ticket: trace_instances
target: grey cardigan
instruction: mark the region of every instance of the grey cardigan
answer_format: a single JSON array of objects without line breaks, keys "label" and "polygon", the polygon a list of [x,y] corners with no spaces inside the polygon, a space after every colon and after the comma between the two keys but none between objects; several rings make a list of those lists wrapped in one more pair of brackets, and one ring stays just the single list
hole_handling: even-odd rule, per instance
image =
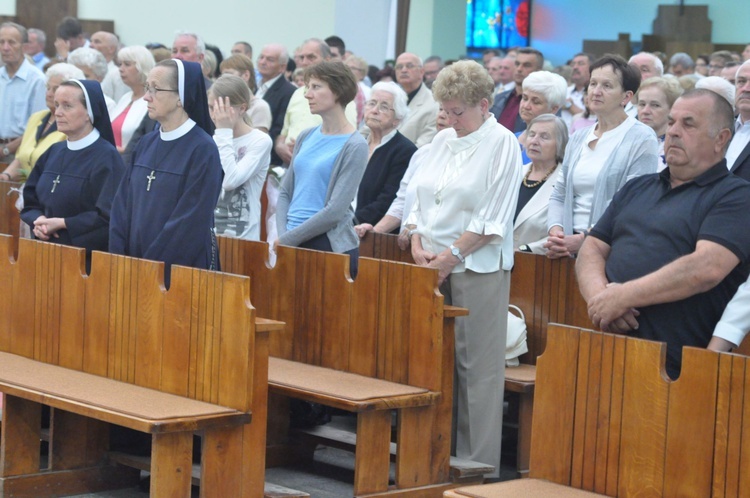
[{"label": "grey cardigan", "polygon": [[[655,132],[649,127],[637,121],[625,134],[622,141],[610,156],[597,177],[594,188],[592,205],[588,227],[592,227],[605,211],[615,194],[628,180],[645,174],[656,173],[658,162],[658,142]],[[554,226],[562,226],[566,235],[573,234],[573,212],[574,200],[573,175],[591,129],[594,125],[573,133],[566,150],[561,170],[550,198],[548,213],[548,230]]]},{"label": "grey cardigan", "polygon": [[294,194],[294,167],[297,154],[305,140],[315,128],[310,128],[301,132],[297,139],[291,164],[283,178],[277,203],[276,216],[280,245],[297,246],[321,234],[327,234],[333,251],[337,253],[341,253],[357,248],[360,240],[353,228],[354,213],[351,205],[368,162],[368,145],[360,133],[355,131],[345,143],[334,163],[323,209],[295,228],[289,231],[286,230],[288,209]]}]

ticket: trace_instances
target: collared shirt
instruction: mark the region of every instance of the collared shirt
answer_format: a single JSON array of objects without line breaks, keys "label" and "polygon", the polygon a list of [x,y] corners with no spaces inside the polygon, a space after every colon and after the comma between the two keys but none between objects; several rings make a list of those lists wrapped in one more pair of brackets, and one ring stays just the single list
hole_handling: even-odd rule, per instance
[{"label": "collared shirt", "polygon": [[750,256],[750,231],[737,229],[746,225],[746,214],[750,209],[750,184],[728,172],[723,159],[693,180],[672,188],[670,181],[670,170],[666,169],[660,173],[641,176],[630,181],[615,195],[609,207],[589,234],[603,241],[611,247],[605,268],[607,281],[623,283],[648,275],[679,258],[694,253],[698,241],[704,240],[719,244],[736,255],[741,262],[714,288],[678,301],[639,308],[639,329],[631,332],[633,336],[667,342],[667,371],[673,377],[679,370],[683,346],[706,347],[726,305],[741,283],[747,279]]},{"label": "collared shirt", "polygon": [[415,225],[425,249],[437,254],[448,248],[466,231],[487,236],[495,236],[489,244],[466,256],[465,261],[454,267],[453,274],[469,270],[479,273],[488,273],[511,268],[513,263],[513,219],[522,175],[521,155],[515,136],[499,125],[491,115],[478,130],[463,137],[457,137],[452,127],[442,131],[435,136],[424,166],[412,181],[416,182],[416,199],[405,224]]},{"label": "collared shirt", "polygon": [[254,96],[262,99],[267,92],[269,88],[275,84],[278,79],[282,77],[284,73],[279,73],[277,76],[266,82],[259,85],[258,90]]},{"label": "collared shirt", "polygon": [[36,54],[32,56],[32,60],[33,60],[35,65],[40,71],[44,71],[44,67],[50,60],[42,50]]},{"label": "collared shirt", "polygon": [[738,116],[735,122],[735,134],[726,152],[727,167],[731,170],[737,159],[750,141],[750,120],[748,120],[743,123],[741,116]]},{"label": "collared shirt", "polygon": [[28,119],[34,113],[46,109],[45,95],[46,89],[44,75],[25,58],[12,79],[8,76],[7,67],[0,68],[0,139],[6,139],[19,137],[23,135]]}]

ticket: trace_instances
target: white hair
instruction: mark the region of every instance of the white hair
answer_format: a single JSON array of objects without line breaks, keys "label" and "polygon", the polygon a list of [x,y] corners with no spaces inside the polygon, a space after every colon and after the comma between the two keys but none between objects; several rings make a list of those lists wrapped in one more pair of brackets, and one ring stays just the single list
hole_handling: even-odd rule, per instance
[{"label": "white hair", "polygon": [[206,46],[205,43],[199,35],[195,33],[184,31],[178,31],[175,35],[174,40],[181,36],[188,36],[194,38],[196,42],[196,54],[205,54],[206,50]]},{"label": "white hair", "polygon": [[394,104],[394,114],[396,119],[401,120],[405,119],[409,115],[408,101],[408,97],[403,89],[393,81],[389,81],[387,82],[378,82],[373,85],[371,90],[374,94],[375,91],[383,91],[389,93],[393,96]]},{"label": "white hair", "polygon": [[733,111],[735,108],[735,87],[730,82],[719,76],[709,76],[699,79],[695,86],[696,89],[704,89],[712,91],[728,101]]},{"label": "white hair", "polygon": [[108,71],[108,65],[106,59],[102,53],[94,49],[86,47],[81,47],[71,52],[68,57],[68,62],[78,67],[85,66],[91,68],[91,69],[100,81],[105,77]]},{"label": "white hair", "polygon": [[155,65],[155,60],[151,52],[143,46],[134,45],[122,48],[118,53],[118,60],[121,62],[126,61],[133,62],[140,76],[141,82],[145,84],[148,74]]},{"label": "white hair", "polygon": [[45,74],[47,83],[53,77],[60,77],[64,82],[72,79],[85,79],[85,76],[82,70],[75,66],[69,63],[57,63],[48,68]]},{"label": "white hair", "polygon": [[530,74],[524,80],[522,84],[523,90],[527,90],[543,94],[550,108],[556,107],[559,108],[565,103],[567,96],[567,83],[565,79],[558,74],[547,71],[537,71]]},{"label": "white hair", "polygon": [[635,58],[640,55],[645,55],[649,57],[653,61],[656,71],[657,69],[658,76],[662,76],[664,73],[664,68],[663,63],[660,58],[651,53],[647,52],[641,52],[634,55],[627,61],[632,64]]}]

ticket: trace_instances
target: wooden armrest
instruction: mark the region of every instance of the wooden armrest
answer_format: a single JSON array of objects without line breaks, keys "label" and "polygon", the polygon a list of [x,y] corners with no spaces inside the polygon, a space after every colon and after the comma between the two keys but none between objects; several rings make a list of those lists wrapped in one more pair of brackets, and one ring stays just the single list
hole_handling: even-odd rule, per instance
[{"label": "wooden armrest", "polygon": [[444,305],[444,317],[454,317],[465,316],[469,315],[469,310],[465,308],[449,305]]},{"label": "wooden armrest", "polygon": [[256,317],[255,324],[256,332],[267,332],[280,330],[284,330],[285,326],[286,326],[285,322],[268,319],[266,318]]}]

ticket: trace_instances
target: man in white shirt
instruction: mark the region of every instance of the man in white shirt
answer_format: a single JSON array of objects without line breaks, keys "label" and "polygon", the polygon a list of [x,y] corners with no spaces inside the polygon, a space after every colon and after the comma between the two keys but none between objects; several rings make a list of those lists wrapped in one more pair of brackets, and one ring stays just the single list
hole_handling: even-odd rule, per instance
[{"label": "man in white shirt", "polygon": [[112,99],[116,102],[125,94],[132,90],[123,83],[120,75],[119,68],[115,63],[115,59],[119,48],[119,40],[115,34],[103,31],[100,31],[93,34],[90,41],[90,47],[100,52],[105,57],[108,67],[108,71],[101,84],[103,93]]},{"label": "man in white shirt", "polygon": [[500,58],[502,57],[493,57],[488,63],[486,68],[495,85],[495,95],[511,89],[515,86],[513,79],[514,59],[510,57]]},{"label": "man in white shirt", "polygon": [[[261,76],[260,85],[255,97],[263,98],[269,105],[272,117],[272,124],[269,130],[269,135],[274,142],[279,135],[283,127],[285,114],[290,100],[296,89],[284,76],[288,58],[288,53],[285,47],[279,44],[270,44],[263,47],[257,61],[256,67]],[[284,163],[276,152],[272,151],[271,165],[280,165]]]},{"label": "man in white shirt", "polygon": [[572,84],[568,88],[567,97],[565,107],[561,112],[561,116],[570,129],[572,122],[572,117],[577,114],[584,112],[585,108],[583,99],[584,95],[584,89],[588,85],[590,77],[590,66],[594,61],[594,57],[586,53],[578,53],[573,58],[570,64],[572,68],[571,79]]},{"label": "man in white shirt", "polygon": [[750,181],[750,60],[743,63],[737,71],[735,81],[735,110],[738,114],[735,124],[735,134],[730,144],[726,155],[727,165],[733,173],[749,181]]},{"label": "man in white shirt", "polygon": [[23,43],[27,41],[27,31],[23,26],[10,22],[0,23],[0,53],[4,67],[0,68],[0,161],[10,163],[13,159],[31,114],[46,108],[45,97],[45,82],[44,75],[30,62],[25,57],[23,51]]}]

